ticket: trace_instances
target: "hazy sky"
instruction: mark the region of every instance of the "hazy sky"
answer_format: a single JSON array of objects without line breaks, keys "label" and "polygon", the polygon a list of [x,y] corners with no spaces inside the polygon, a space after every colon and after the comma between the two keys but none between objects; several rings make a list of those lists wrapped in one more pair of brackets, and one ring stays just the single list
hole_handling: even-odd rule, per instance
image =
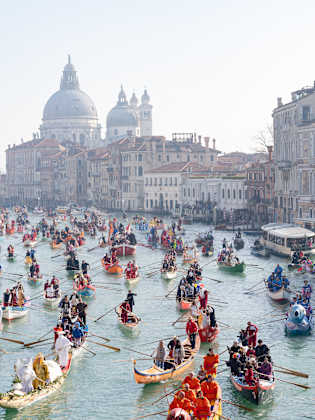
[{"label": "hazy sky", "polygon": [[154,109],[154,134],[170,137],[172,132],[192,132],[216,138],[218,149],[226,151],[251,149],[254,135],[269,123],[278,95],[288,102],[291,91],[313,83],[315,76],[315,1],[277,0],[219,0],[158,0],[71,0],[63,1],[12,0],[1,3],[0,32],[1,62],[0,70],[1,162],[7,144],[19,143],[21,138],[28,140],[41,123],[43,108],[50,95],[58,89],[62,69],[69,53],[78,71],[81,88],[95,101],[104,134],[107,113],[116,102],[120,84],[123,83],[129,98],[133,90],[140,97],[145,86],[148,90]]}]

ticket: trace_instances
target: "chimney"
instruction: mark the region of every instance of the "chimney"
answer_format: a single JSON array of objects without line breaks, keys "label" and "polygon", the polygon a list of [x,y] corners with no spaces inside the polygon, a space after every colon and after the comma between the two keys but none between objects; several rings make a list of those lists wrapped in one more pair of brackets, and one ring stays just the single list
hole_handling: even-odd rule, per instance
[{"label": "chimney", "polygon": [[194,133],[193,143],[196,143],[196,133]]},{"label": "chimney", "polygon": [[163,161],[167,160],[166,159],[166,141],[165,137],[162,137],[162,151]]},{"label": "chimney", "polygon": [[215,151],[216,147],[216,140],[217,139],[213,138],[213,148]]},{"label": "chimney", "polygon": [[268,156],[269,161],[272,161],[272,158],[273,146],[267,146]]},{"label": "chimney", "polygon": [[202,138],[200,134],[198,137],[198,141],[200,145],[201,143],[201,138]]},{"label": "chimney", "polygon": [[209,148],[209,144],[210,138],[208,137],[204,137],[205,145],[206,148]]},{"label": "chimney", "polygon": [[277,99],[277,107],[279,107],[283,105],[282,100],[281,96],[280,98],[279,96]]}]

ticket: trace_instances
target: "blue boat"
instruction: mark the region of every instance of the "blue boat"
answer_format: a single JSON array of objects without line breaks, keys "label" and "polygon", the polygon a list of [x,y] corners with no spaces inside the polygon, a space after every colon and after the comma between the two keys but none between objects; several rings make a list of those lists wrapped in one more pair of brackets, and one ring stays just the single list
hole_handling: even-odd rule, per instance
[{"label": "blue boat", "polygon": [[299,304],[295,304],[290,308],[287,319],[285,321],[285,331],[287,335],[305,335],[310,334],[311,330],[313,327],[313,322],[312,315],[308,318],[306,314],[305,308]]}]

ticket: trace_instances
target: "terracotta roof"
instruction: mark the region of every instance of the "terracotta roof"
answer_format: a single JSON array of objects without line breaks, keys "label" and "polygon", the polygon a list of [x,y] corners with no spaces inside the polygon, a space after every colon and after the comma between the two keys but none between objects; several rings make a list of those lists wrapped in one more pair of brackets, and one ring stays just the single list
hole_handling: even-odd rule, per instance
[{"label": "terracotta roof", "polygon": [[175,162],[147,171],[150,173],[158,173],[173,172],[171,173],[178,172],[210,172],[210,169],[195,162]]},{"label": "terracotta roof", "polygon": [[64,150],[66,149],[62,146],[60,144],[56,139],[51,138],[47,138],[42,140],[34,147],[54,147],[59,148]]}]

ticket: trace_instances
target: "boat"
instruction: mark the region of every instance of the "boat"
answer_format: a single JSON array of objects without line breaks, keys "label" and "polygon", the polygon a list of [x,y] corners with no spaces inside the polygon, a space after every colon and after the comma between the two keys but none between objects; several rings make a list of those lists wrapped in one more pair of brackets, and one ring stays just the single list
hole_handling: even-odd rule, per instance
[{"label": "boat", "polygon": [[302,250],[304,255],[315,255],[315,233],[310,230],[291,224],[282,224],[273,223],[262,226],[263,236],[261,240],[262,244],[274,255],[282,257],[290,257],[294,249]]},{"label": "boat", "polygon": [[2,308],[2,315],[3,319],[5,319],[9,321],[12,320],[22,318],[27,315],[27,314],[29,311],[29,307],[25,305],[21,307],[19,306],[7,306]]},{"label": "boat", "polygon": [[230,379],[235,389],[245,398],[255,404],[258,405],[266,401],[271,398],[273,391],[275,387],[275,381],[273,377],[271,380],[258,378],[255,385],[250,385],[245,382],[243,377],[236,377],[231,374]]},{"label": "boat", "polygon": [[33,262],[31,257],[30,256],[26,256],[24,260],[25,265],[31,265],[32,263]]},{"label": "boat", "polygon": [[123,272],[123,268],[117,263],[113,264],[109,263],[105,263],[103,259],[102,258],[101,262],[104,268],[109,274],[116,275],[120,276]]},{"label": "boat", "polygon": [[193,264],[195,262],[195,258],[193,256],[189,256],[189,254],[187,257],[183,256],[182,264]]},{"label": "boat", "polygon": [[58,214],[65,215],[67,213],[68,209],[67,207],[58,206],[56,209],[56,213]]},{"label": "boat", "polygon": [[245,233],[243,234],[250,236],[258,236],[262,235],[262,231],[260,230],[247,230],[242,232]]},{"label": "boat", "polygon": [[212,248],[211,248],[208,250],[202,250],[202,255],[206,257],[209,257],[213,256],[214,252],[213,246]]},{"label": "boat", "polygon": [[16,256],[14,255],[9,256],[8,254],[7,259],[9,262],[14,262],[16,260]]},{"label": "boat", "polygon": [[200,346],[200,339],[197,335],[196,340],[195,348],[192,349],[188,338],[182,343],[185,350],[185,354],[183,362],[179,365],[175,366],[173,359],[166,359],[164,369],[159,368],[154,362],[152,367],[141,371],[136,368],[136,360],[133,361],[133,370],[134,376],[136,383],[146,384],[153,383],[158,383],[170,379],[174,379],[179,376],[184,372],[191,367],[194,361],[195,357],[199,350]]},{"label": "boat", "polygon": [[175,278],[176,278],[177,274],[177,270],[167,271],[165,271],[161,270],[161,275],[162,279],[167,280],[171,280]]},{"label": "boat", "polygon": [[112,248],[116,250],[117,256],[128,256],[135,255],[136,253],[136,245],[133,245],[124,243],[122,244],[116,245],[112,247]]},{"label": "boat", "polygon": [[192,305],[193,300],[191,299],[184,298],[180,300],[177,300],[177,308],[181,311],[185,311],[190,310],[190,309]]},{"label": "boat", "polygon": [[290,308],[287,319],[285,321],[285,331],[287,335],[306,335],[310,333],[313,327],[313,319],[311,315],[307,318],[305,308],[299,304],[295,304]]},{"label": "boat", "polygon": [[40,276],[32,277],[29,273],[28,275],[28,280],[33,283],[38,283],[43,277],[43,275],[38,275]]},{"label": "boat", "polygon": [[75,284],[75,281],[73,287],[73,288],[76,293],[83,297],[93,297],[95,296],[96,290],[95,286],[89,284],[82,286],[81,284],[78,288]]},{"label": "boat", "polygon": [[62,242],[56,243],[57,242],[53,240],[53,241],[50,242],[50,245],[52,249],[58,249],[62,246]]},{"label": "boat", "polygon": [[191,420],[191,416],[186,411],[181,408],[177,408],[173,409],[168,413],[167,420]]},{"label": "boat", "polygon": [[244,262],[238,263],[228,264],[227,262],[223,261],[217,261],[218,266],[219,268],[229,272],[232,273],[242,273],[245,271],[246,265]]},{"label": "boat", "polygon": [[254,246],[251,247],[251,254],[255,256],[265,258],[269,258],[271,253],[270,254],[270,250],[269,250],[263,246],[261,246],[259,247],[254,245]]},{"label": "boat", "polygon": [[138,282],[140,278],[140,277],[138,274],[136,277],[132,277],[125,275],[125,281],[129,283],[130,284],[132,284]]},{"label": "boat", "polygon": [[131,332],[134,332],[137,328],[141,320],[141,318],[137,317],[133,312],[129,312],[128,315],[128,319],[127,323],[122,322],[121,315],[121,311],[120,307],[119,307],[115,309],[117,315],[119,324],[121,327],[126,329]]},{"label": "boat", "polygon": [[292,292],[283,286],[279,289],[278,290],[274,290],[269,288],[266,281],[265,282],[268,296],[273,300],[278,302],[282,302],[290,300],[290,294]]},{"label": "boat", "polygon": [[57,306],[58,306],[59,303],[61,299],[61,294],[60,291],[57,297],[53,296],[52,297],[48,296],[44,293],[43,297],[45,305],[51,307],[49,308],[53,308]]},{"label": "boat", "polygon": [[61,369],[62,373],[62,376],[60,376],[52,382],[46,385],[42,388],[31,392],[27,394],[21,392],[21,391],[13,389],[6,393],[0,395],[0,407],[19,410],[23,409],[43,399],[48,397],[52,394],[59,390],[63,384],[65,379],[69,372],[74,356],[73,352],[73,356],[71,352],[69,354],[68,365],[63,369]]},{"label": "boat", "polygon": [[234,248],[237,250],[244,248],[245,243],[243,239],[241,238],[235,237],[234,240]]},{"label": "boat", "polygon": [[26,239],[23,243],[24,247],[34,247],[36,245],[37,241],[37,240]]},{"label": "boat", "polygon": [[211,343],[216,340],[217,337],[220,331],[219,327],[212,327],[208,326],[205,328],[199,328],[199,333],[200,339],[202,343]]}]

